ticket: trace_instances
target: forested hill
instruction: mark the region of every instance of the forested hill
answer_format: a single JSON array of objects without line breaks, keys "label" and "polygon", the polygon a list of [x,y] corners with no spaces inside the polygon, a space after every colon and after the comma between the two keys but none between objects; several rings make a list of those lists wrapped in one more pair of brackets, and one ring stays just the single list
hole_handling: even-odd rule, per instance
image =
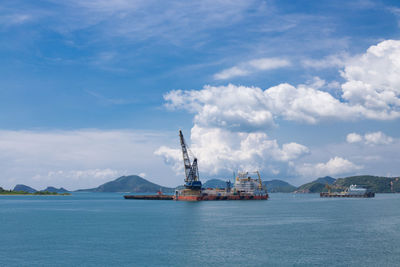
[{"label": "forested hill", "polygon": [[297,188],[296,192],[301,193],[316,193],[325,192],[329,190],[326,184],[329,184],[332,191],[342,191],[349,187],[349,186],[353,184],[361,186],[366,188],[376,193],[400,193],[400,177],[385,177],[366,175],[362,175],[360,176],[354,176],[343,178],[339,178],[332,182],[333,178],[324,180],[320,178],[312,182],[303,185]]}]

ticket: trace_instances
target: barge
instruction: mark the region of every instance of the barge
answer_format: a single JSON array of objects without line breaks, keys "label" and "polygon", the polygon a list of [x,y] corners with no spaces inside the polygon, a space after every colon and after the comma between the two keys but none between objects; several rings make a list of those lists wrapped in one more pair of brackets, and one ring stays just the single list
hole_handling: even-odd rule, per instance
[{"label": "barge", "polygon": [[174,195],[165,195],[161,193],[156,194],[158,195],[124,195],[124,198],[127,199],[145,200],[173,200]]},{"label": "barge", "polygon": [[342,192],[330,192],[330,190],[327,192],[322,192],[320,193],[320,197],[327,197],[332,198],[330,197],[349,198],[371,198],[375,197],[375,193],[367,190],[366,188],[359,187],[356,185],[350,185],[350,186],[346,191]]}]

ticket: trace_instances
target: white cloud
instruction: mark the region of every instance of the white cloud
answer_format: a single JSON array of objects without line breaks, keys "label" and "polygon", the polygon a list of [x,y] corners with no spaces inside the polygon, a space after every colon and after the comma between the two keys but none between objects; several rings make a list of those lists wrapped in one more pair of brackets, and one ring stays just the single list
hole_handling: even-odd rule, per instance
[{"label": "white cloud", "polygon": [[376,132],[367,133],[363,136],[356,133],[352,133],[348,134],[346,139],[348,143],[354,143],[363,142],[368,145],[384,145],[391,144],[394,140],[393,138],[386,135],[383,132],[380,131]]},{"label": "white cloud", "polygon": [[[38,188],[43,188],[47,186],[60,186],[70,189],[88,188],[94,187],[123,175],[146,173],[151,181],[165,185],[175,186],[183,181],[181,177],[177,177],[168,167],[164,165],[162,159],[154,156],[153,151],[170,140],[171,136],[158,134],[154,132],[117,130],[85,130],[63,131],[10,131],[0,130],[0,166],[2,173],[0,180],[0,186],[11,189],[16,183],[21,183]],[[155,164],[159,167],[154,168]]]},{"label": "white cloud", "polygon": [[357,165],[346,159],[339,157],[333,157],[328,162],[324,163],[311,164],[307,163],[302,164],[295,167],[296,172],[302,176],[313,177],[319,177],[329,175],[333,176],[343,174],[347,174],[362,169],[363,167]]},{"label": "white cloud", "polygon": [[318,78],[312,84],[295,86],[285,83],[263,90],[257,87],[236,86],[231,84],[224,86],[206,86],[201,90],[184,91],[178,90],[167,93],[164,97],[167,102],[167,106],[171,108],[183,108],[195,113],[195,122],[204,128],[209,126],[245,130],[264,129],[274,125],[274,118],[280,117],[288,120],[304,122],[314,124],[324,120],[336,119],[341,120],[355,120],[364,118],[379,120],[387,120],[400,118],[400,41],[382,41],[376,46],[370,47],[364,55],[355,57],[348,61],[342,75],[347,81],[341,85],[343,101],[320,89],[325,86],[325,81]]},{"label": "white cloud", "polygon": [[346,60],[349,56],[346,54],[339,54],[337,55],[330,55],[321,59],[306,59],[302,60],[302,65],[305,67],[318,69],[344,67]]},{"label": "white cloud", "polygon": [[[342,75],[347,81],[342,85],[343,94],[343,98],[353,104],[358,104],[372,111],[386,112],[386,118],[399,117],[400,99],[400,41],[394,40],[387,40],[369,48],[365,54],[355,57],[347,62]],[[377,114],[377,118],[381,117],[382,114]],[[372,113],[369,117],[373,117]]]},{"label": "white cloud", "polygon": [[257,70],[269,70],[279,68],[286,67],[291,65],[290,61],[286,59],[276,58],[261,58],[259,59],[255,59],[248,62],[247,63],[247,64]]},{"label": "white cloud", "polygon": [[[191,149],[198,159],[201,172],[208,174],[214,175],[222,173],[230,173],[237,170],[261,170],[275,174],[279,173],[278,166],[285,167],[289,161],[297,159],[306,154],[309,153],[309,149],[301,144],[293,143],[284,144],[280,147],[277,141],[271,139],[264,133],[256,133],[234,132],[220,128],[203,128],[195,124],[191,131]],[[166,163],[172,166],[177,173],[183,173],[182,157],[180,149],[174,149],[163,146],[158,149],[155,154],[163,157]],[[274,166],[270,165],[274,162]]]},{"label": "white cloud", "polygon": [[289,60],[278,58],[261,58],[259,59],[255,59],[250,61],[244,62],[236,66],[226,69],[222,70],[222,71],[215,74],[214,78],[218,80],[224,80],[240,76],[246,76],[254,73],[260,71],[270,70],[290,66],[291,64]]},{"label": "white cloud", "polygon": [[239,66],[235,66],[230,68],[222,70],[221,72],[215,74],[214,77],[215,79],[219,80],[223,80],[239,76],[245,76],[249,75],[250,71],[244,68],[238,67]]},{"label": "white cloud", "polygon": [[356,133],[351,133],[347,135],[346,139],[348,143],[357,143],[362,141],[363,139],[364,138],[360,135]]},{"label": "white cloud", "polygon": [[[204,30],[217,28],[226,27],[244,19],[243,14],[249,9],[256,9],[260,4],[256,1],[251,0],[247,1],[231,1],[220,0],[214,1],[210,0],[200,1],[172,1],[164,2],[156,1],[128,0],[106,1],[102,0],[82,1],[77,0],[65,1],[59,1],[51,0],[56,7],[52,10],[62,10],[59,12],[54,12],[51,17],[55,18],[57,22],[50,26],[60,32],[69,34],[75,31],[88,28],[92,30],[100,31],[98,37],[103,40],[115,37],[120,37],[134,41],[140,41],[150,38],[160,38],[167,42],[178,43],[183,40],[196,40],[205,35]],[[60,16],[61,12],[65,16]]]},{"label": "white cloud", "polygon": [[1,26],[14,26],[23,24],[32,20],[34,20],[33,19],[32,15],[29,14],[15,13],[14,14],[0,15],[0,20]]},{"label": "white cloud", "polygon": [[231,85],[218,87],[205,86],[203,90],[198,91],[194,90],[190,91],[183,91],[179,90],[170,92],[164,96],[168,108],[184,108],[191,112],[196,113],[194,121],[201,127],[220,127],[236,131],[251,131],[257,129],[264,129],[270,127],[274,124],[272,113],[265,108],[266,104],[265,101],[264,92],[259,88],[253,87],[237,86]]},{"label": "white cloud", "polygon": [[380,131],[376,132],[370,133],[365,134],[364,139],[365,139],[365,143],[371,145],[385,145],[389,144],[393,142],[393,138],[385,135],[385,134]]},{"label": "white cloud", "polygon": [[351,106],[338,100],[328,93],[305,85],[300,85],[297,88],[289,84],[282,84],[270,88],[266,90],[256,87],[237,86],[230,84],[226,86],[205,86],[201,91],[193,90],[189,91],[175,90],[168,93],[164,97],[167,102],[166,106],[173,109],[178,108],[182,108],[196,113],[194,120],[197,124],[203,127],[223,127],[227,129],[239,131],[252,131],[256,130],[267,129],[276,124],[274,118],[282,117],[287,120],[298,121],[313,124],[325,119],[351,120],[361,116],[366,110],[360,106]]}]

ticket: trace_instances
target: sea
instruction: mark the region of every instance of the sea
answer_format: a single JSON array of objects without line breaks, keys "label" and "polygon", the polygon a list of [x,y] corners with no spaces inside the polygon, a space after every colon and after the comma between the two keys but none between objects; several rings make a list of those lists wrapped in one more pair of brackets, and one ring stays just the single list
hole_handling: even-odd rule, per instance
[{"label": "sea", "polygon": [[73,193],[69,196],[0,196],[0,266],[400,266],[400,194],[377,194],[373,199],[335,199],[320,198],[318,194],[296,194],[272,193],[269,200],[247,201],[221,201],[187,202],[147,200],[125,200],[122,193]]}]

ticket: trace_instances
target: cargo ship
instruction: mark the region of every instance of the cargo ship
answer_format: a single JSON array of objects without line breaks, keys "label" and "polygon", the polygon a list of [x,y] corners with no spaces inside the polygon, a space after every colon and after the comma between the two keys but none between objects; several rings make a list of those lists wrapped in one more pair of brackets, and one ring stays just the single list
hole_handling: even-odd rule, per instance
[{"label": "cargo ship", "polygon": [[342,192],[331,192],[329,186],[328,188],[328,192],[322,192],[320,193],[320,197],[336,197],[355,198],[371,198],[375,197],[375,193],[370,191],[365,188],[355,185],[350,185],[350,186],[346,191]]},{"label": "cargo ship", "polygon": [[267,200],[269,196],[265,187],[262,183],[259,171],[253,172],[258,174],[258,179],[251,178],[248,172],[240,172],[235,179],[234,187],[232,189],[230,181],[228,181],[225,189],[213,189],[209,188],[203,189],[199,176],[197,158],[193,156],[193,163],[190,159],[188,152],[188,147],[185,141],[181,130],[180,129],[179,134],[183,157],[185,176],[185,181],[184,188],[180,190],[176,190],[174,196],[174,200],[183,201],[195,201],[218,200]]},{"label": "cargo ship", "polygon": [[267,200],[269,196],[266,189],[262,184],[260,176],[258,171],[256,172],[259,178],[255,179],[249,176],[249,172],[240,172],[235,179],[234,187],[231,187],[231,183],[229,180],[226,184],[226,188],[222,189],[214,188],[202,188],[199,190],[186,188],[179,190],[175,190],[174,200],[185,201],[198,201],[221,200]]}]

